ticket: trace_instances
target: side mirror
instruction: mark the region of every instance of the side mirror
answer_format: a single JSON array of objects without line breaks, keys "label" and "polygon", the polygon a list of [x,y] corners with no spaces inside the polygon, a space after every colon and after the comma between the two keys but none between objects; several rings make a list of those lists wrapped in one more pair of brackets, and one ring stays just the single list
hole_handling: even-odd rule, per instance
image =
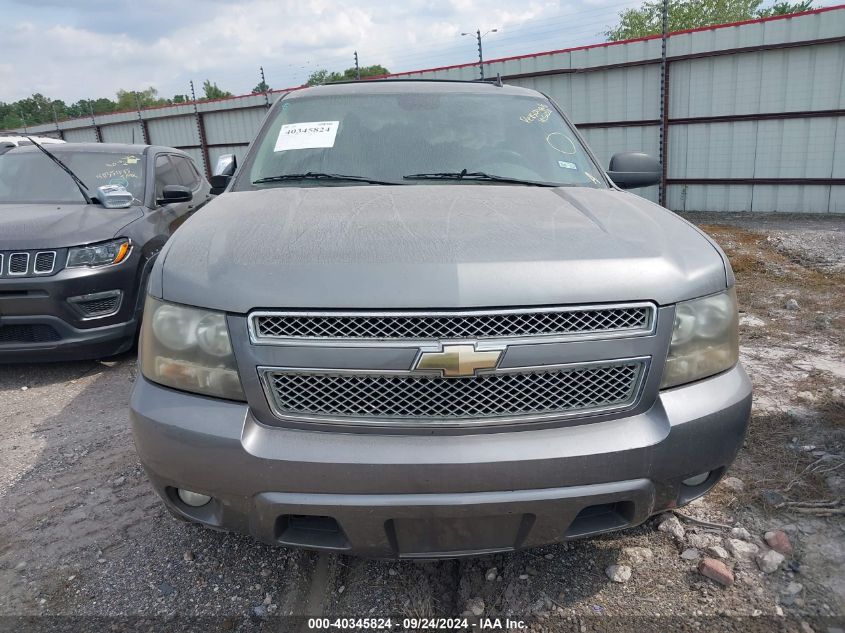
[{"label": "side mirror", "polygon": [[622,152],[612,156],[607,174],[616,185],[623,189],[630,189],[660,184],[662,170],[660,162],[645,153],[637,152]]},{"label": "side mirror", "polygon": [[222,193],[227,187],[237,168],[237,160],[234,154],[226,154],[219,157],[212,176],[210,179],[211,189],[210,194],[217,195]]},{"label": "side mirror", "polygon": [[119,185],[104,185],[97,188],[96,193],[96,197],[104,208],[113,209],[119,209],[131,207],[134,199],[132,194],[123,187]]},{"label": "side mirror", "polygon": [[193,197],[193,193],[188,187],[181,185],[167,185],[163,187],[162,198],[157,201],[160,204],[179,203],[191,201]]}]

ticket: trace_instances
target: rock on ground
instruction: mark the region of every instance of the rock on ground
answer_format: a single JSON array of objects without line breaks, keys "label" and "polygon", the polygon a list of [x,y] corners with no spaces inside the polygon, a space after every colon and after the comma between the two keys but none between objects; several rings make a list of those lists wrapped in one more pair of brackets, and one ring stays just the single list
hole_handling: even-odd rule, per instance
[{"label": "rock on ground", "polygon": [[638,564],[652,560],[654,555],[651,549],[646,547],[626,547],[622,549],[622,556],[631,562],[631,563]]},{"label": "rock on ground", "polygon": [[793,548],[788,536],[783,530],[774,530],[765,533],[764,538],[770,548],[782,554],[788,554],[792,552]]},{"label": "rock on ground", "polygon": [[782,554],[774,550],[769,549],[764,551],[758,552],[755,557],[758,568],[765,573],[772,573],[778,570],[785,558]]},{"label": "rock on ground", "polygon": [[681,558],[690,561],[700,559],[700,555],[698,550],[694,548],[688,548],[681,553]]},{"label": "rock on ground", "polygon": [[725,586],[731,586],[734,582],[734,577],[732,571],[721,561],[710,558],[705,558],[700,561],[698,568],[699,572],[706,577],[711,579]]},{"label": "rock on ground", "polygon": [[756,555],[759,550],[758,546],[743,540],[732,538],[727,541],[726,548],[734,558],[741,560],[751,560]]},{"label": "rock on ground", "polygon": [[685,534],[685,530],[676,515],[670,515],[667,517],[662,519],[657,530],[671,534],[675,538],[679,540],[683,539]]},{"label": "rock on ground", "polygon": [[721,545],[721,537],[711,534],[687,533],[687,541],[691,547],[702,550],[712,546]]},{"label": "rock on ground", "polygon": [[706,551],[711,557],[719,559],[728,559],[729,555],[725,548],[721,546],[717,545],[715,546],[707,547]]},{"label": "rock on ground", "polygon": [[733,527],[730,532],[731,537],[735,539],[739,539],[747,541],[751,541],[751,535],[747,529],[742,527]]},{"label": "rock on ground", "polygon": [[614,564],[607,567],[605,571],[606,575],[611,581],[619,583],[625,583],[629,581],[632,575],[632,568],[626,565],[618,565]]},{"label": "rock on ground", "polygon": [[751,327],[763,327],[767,324],[763,320],[755,316],[746,314],[740,317],[739,321],[740,325]]},{"label": "rock on ground", "polygon": [[483,599],[479,597],[474,597],[467,601],[465,610],[474,616],[481,616],[484,612],[485,607],[485,603]]}]

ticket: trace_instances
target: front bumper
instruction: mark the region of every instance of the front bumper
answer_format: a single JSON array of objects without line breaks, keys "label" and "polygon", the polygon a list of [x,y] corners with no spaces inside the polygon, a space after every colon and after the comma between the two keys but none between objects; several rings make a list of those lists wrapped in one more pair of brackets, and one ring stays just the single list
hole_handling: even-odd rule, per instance
[{"label": "front bumper", "polygon": [[[53,275],[38,277],[0,278],[0,363],[73,360],[107,357],[131,348],[137,328],[139,312],[138,293],[141,269],[139,254],[133,253],[127,260],[118,265],[99,269],[76,268],[72,269],[63,268]],[[109,291],[121,291],[119,309],[108,316],[88,318],[68,299]]]},{"label": "front bumper", "polygon": [[[389,435],[373,433],[338,433],[271,427],[256,422],[247,405],[186,394],[155,385],[139,376],[131,399],[131,418],[137,450],[157,492],[175,514],[215,527],[249,533],[268,543],[341,551],[371,557],[453,557],[538,546],[639,524],[656,512],[689,502],[715,485],[735,457],[744,439],[751,408],[751,384],[744,370],[739,366],[718,376],[663,392],[648,411],[632,416],[559,428],[460,435]],[[198,509],[186,505],[175,495],[178,487],[212,496],[212,502]],[[712,473],[705,482],[691,489],[680,482],[703,472]]]}]

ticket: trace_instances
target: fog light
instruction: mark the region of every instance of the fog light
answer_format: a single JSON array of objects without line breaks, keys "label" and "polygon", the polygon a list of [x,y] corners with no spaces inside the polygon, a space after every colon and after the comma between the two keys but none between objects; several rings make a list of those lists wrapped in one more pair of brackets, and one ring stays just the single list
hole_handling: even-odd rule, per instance
[{"label": "fog light", "polygon": [[705,482],[710,476],[710,471],[693,476],[682,481],[683,484],[687,486],[694,487],[699,485]]},{"label": "fog light", "polygon": [[205,505],[210,502],[211,498],[210,496],[179,488],[177,492],[178,496],[182,502],[191,507],[200,507]]}]

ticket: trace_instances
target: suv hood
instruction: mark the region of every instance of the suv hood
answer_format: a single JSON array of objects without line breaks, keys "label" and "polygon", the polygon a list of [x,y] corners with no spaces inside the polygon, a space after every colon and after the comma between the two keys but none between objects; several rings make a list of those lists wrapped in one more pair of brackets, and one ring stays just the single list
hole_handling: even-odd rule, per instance
[{"label": "suv hood", "polygon": [[126,225],[144,214],[138,206],[125,209],[106,209],[100,205],[70,204],[0,204],[0,250],[58,248],[86,244],[110,239]]},{"label": "suv hood", "polygon": [[167,300],[237,313],[259,308],[443,308],[542,305],[650,300],[665,304],[713,293],[726,288],[726,266],[719,249],[699,231],[674,214],[636,195],[620,191],[577,188],[453,184],[447,185],[285,187],[223,194],[190,219],[171,239],[153,274],[150,292]]}]

